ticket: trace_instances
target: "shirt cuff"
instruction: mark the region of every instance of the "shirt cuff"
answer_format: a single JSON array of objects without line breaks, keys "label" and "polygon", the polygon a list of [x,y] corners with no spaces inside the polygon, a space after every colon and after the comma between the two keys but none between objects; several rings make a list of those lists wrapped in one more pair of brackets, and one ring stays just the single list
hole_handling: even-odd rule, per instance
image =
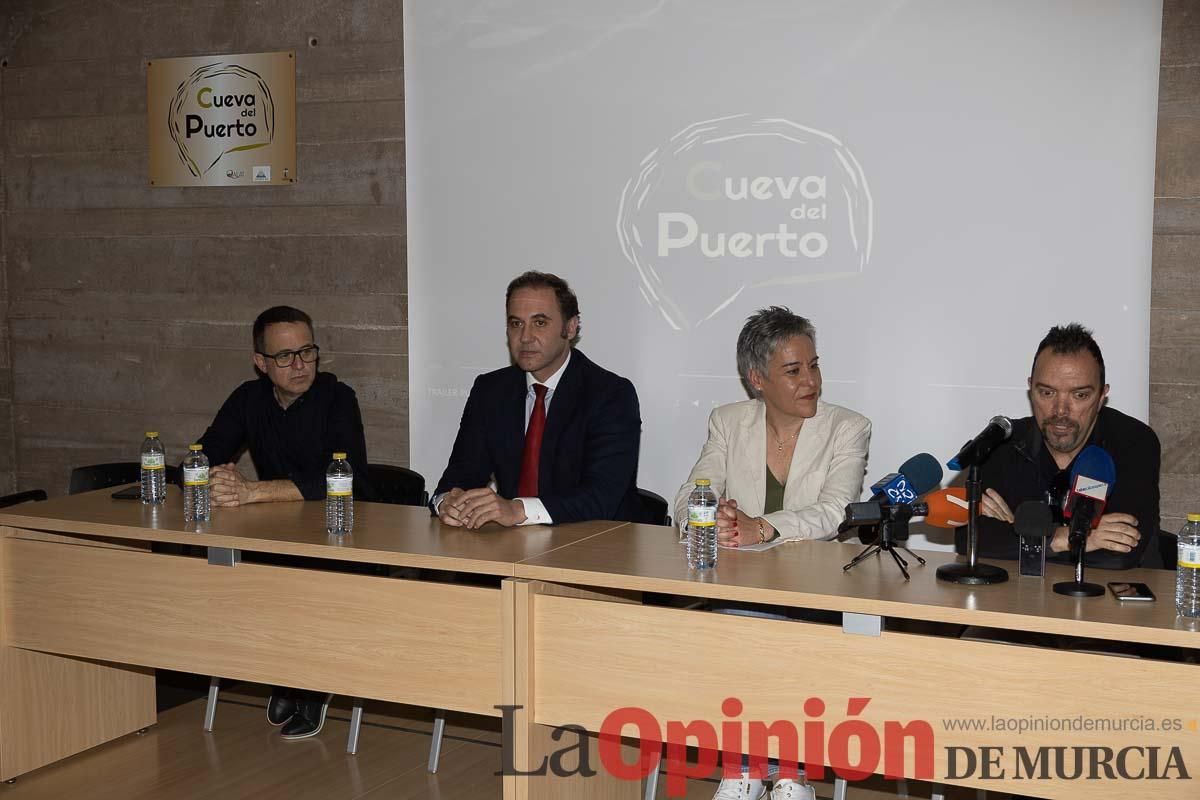
[{"label": "shirt cuff", "polygon": [[431,504],[435,515],[440,515],[440,505],[448,493],[447,491],[434,496],[431,501]]},{"label": "shirt cuff", "polygon": [[548,525],[553,524],[553,520],[542,502],[537,498],[530,498],[518,497],[517,499],[522,503],[526,517],[527,518],[517,526],[538,525]]}]

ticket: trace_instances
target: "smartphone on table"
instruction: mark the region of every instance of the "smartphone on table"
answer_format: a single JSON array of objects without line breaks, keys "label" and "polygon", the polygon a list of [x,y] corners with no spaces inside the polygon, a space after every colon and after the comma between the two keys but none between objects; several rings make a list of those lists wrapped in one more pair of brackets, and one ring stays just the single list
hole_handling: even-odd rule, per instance
[{"label": "smartphone on table", "polygon": [[1154,593],[1146,583],[1138,582],[1108,582],[1108,587],[1118,601],[1152,601],[1156,599]]}]

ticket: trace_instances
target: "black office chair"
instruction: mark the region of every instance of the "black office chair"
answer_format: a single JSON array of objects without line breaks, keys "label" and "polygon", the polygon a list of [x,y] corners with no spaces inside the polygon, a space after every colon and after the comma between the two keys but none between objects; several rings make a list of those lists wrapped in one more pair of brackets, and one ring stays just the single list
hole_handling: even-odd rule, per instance
[{"label": "black office chair", "polygon": [[425,489],[425,478],[419,473],[404,467],[382,464],[367,464],[367,478],[375,494],[375,500],[384,503],[400,505],[427,506],[429,499],[428,494]]},{"label": "black office chair", "polygon": [[1177,534],[1172,533],[1160,530],[1158,537],[1158,548],[1162,561],[1162,568],[1169,570],[1176,571],[1178,564],[1178,538]]},{"label": "black office chair", "polygon": [[0,508],[6,508],[26,502],[37,502],[46,501],[48,497],[45,490],[37,489],[7,495],[0,497]]},{"label": "black office chair", "polygon": [[646,489],[638,488],[637,491],[641,501],[645,518],[652,524],[668,526],[672,526],[672,519],[668,512],[669,508],[667,501],[657,494]]},{"label": "black office chair", "polygon": [[[140,463],[135,461],[99,464],[75,468],[71,471],[68,493],[72,495],[84,492],[136,483],[140,482]],[[177,466],[167,465],[166,470],[166,483],[171,484],[179,484],[179,470]]]}]

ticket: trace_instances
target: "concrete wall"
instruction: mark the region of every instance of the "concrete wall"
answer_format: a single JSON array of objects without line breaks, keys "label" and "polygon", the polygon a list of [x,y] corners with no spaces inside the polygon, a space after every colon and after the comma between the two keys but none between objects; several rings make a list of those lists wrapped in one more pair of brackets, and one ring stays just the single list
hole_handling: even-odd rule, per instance
[{"label": "concrete wall", "polygon": [[1200,512],[1200,6],[1190,0],[1165,0],[1162,44],[1157,155],[1151,330],[1151,424],[1163,443],[1162,479],[1162,528],[1173,531],[1179,529],[1187,512]]},{"label": "concrete wall", "polygon": [[[135,458],[144,429],[159,429],[173,459],[198,437],[230,390],[252,376],[250,326],[258,311],[282,302],[307,310],[316,320],[323,367],[355,387],[363,410],[371,461],[408,463],[407,310],[402,35],[400,0],[274,0],[79,2],[7,1],[0,12],[3,183],[0,320],[0,491],[37,487],[63,493],[72,465]],[[275,50],[297,51],[297,162],[301,180],[292,187],[152,188],[148,185],[145,65],[147,58]]]}]

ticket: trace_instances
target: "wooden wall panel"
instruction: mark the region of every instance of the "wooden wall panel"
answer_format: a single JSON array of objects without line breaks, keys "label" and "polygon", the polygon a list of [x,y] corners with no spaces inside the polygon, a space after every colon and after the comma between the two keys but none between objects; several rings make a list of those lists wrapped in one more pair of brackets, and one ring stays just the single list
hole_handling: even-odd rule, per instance
[{"label": "wooden wall panel", "polygon": [[[273,304],[292,304],[313,314],[324,366],[355,388],[362,406],[371,461],[408,464],[407,305],[402,4],[394,0],[255,0],[181,4],[159,0],[57,7],[32,0],[12,0],[0,13],[0,312],[0,492],[39,487],[62,493],[72,465],[133,458],[147,427],[161,431],[172,458],[180,457],[238,383],[250,378],[250,325],[259,311]],[[297,185],[284,187],[158,188],[148,186],[145,63],[150,58],[273,50],[297,51]]]}]

